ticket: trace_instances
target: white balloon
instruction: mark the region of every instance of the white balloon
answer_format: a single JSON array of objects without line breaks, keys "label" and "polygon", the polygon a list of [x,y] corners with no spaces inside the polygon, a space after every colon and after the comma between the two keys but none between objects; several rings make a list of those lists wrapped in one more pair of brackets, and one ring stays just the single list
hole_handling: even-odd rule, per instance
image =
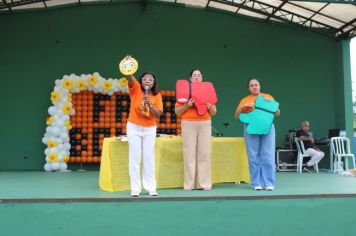
[{"label": "white balloon", "polygon": [[58,110],[55,106],[51,106],[50,108],[49,106],[48,113],[53,116],[54,115],[55,115]]},{"label": "white balloon", "polygon": [[43,137],[42,139],[42,143],[47,144],[48,140],[48,138],[47,137]]},{"label": "white balloon", "polygon": [[62,119],[65,121],[69,120],[70,118],[70,116],[68,115],[63,115]]},{"label": "white balloon", "polygon": [[60,144],[57,146],[58,152],[61,152],[61,150],[65,150],[65,145],[64,144]]},{"label": "white balloon", "polygon": [[55,171],[59,170],[60,165],[59,164],[58,162],[54,163],[49,164],[51,165],[51,169]]},{"label": "white balloon", "polygon": [[60,119],[55,120],[55,122],[54,122],[56,126],[62,126],[60,127],[64,126],[65,121],[64,121],[63,117],[58,118]]},{"label": "white balloon", "polygon": [[64,154],[65,153],[59,153],[57,159],[58,162],[61,162],[63,160]]},{"label": "white balloon", "polygon": [[76,87],[73,87],[71,91],[71,92],[76,93],[80,92],[80,89]]},{"label": "white balloon", "polygon": [[57,137],[52,137],[52,139],[51,140],[56,143],[58,144],[61,143],[60,139]]},{"label": "white balloon", "polygon": [[63,104],[68,101],[68,100],[67,96],[63,94],[63,97],[61,94],[61,98],[58,105],[61,104]]},{"label": "white balloon", "polygon": [[58,148],[56,147],[50,147],[52,148],[48,148],[49,153],[54,153],[58,152]]},{"label": "white balloon", "polygon": [[67,136],[63,139],[62,143],[64,143],[64,144],[69,142],[70,140],[69,136]]},{"label": "white balloon", "polygon": [[51,132],[53,135],[58,136],[60,134],[61,130],[58,126],[53,126]]},{"label": "white balloon", "polygon": [[47,162],[44,166],[44,170],[48,172],[52,171],[51,165],[48,163]]},{"label": "white balloon", "polygon": [[59,136],[59,140],[60,139],[62,143],[66,143],[67,141],[68,138],[69,140],[69,136],[67,132],[66,131],[62,131]]},{"label": "white balloon", "polygon": [[65,146],[65,150],[70,150],[71,146],[69,142],[64,144]]},{"label": "white balloon", "polygon": [[67,170],[67,164],[65,163],[60,163],[59,171],[60,169],[60,171],[64,171]]},{"label": "white balloon", "polygon": [[52,132],[52,126],[48,126],[46,129],[46,134],[47,132],[48,136],[51,136]]}]

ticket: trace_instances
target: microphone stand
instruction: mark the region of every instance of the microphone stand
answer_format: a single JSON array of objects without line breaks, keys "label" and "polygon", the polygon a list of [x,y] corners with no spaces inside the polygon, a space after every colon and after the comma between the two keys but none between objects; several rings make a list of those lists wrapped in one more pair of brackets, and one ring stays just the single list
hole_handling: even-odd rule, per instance
[{"label": "microphone stand", "polygon": [[215,132],[217,137],[223,137],[223,134],[218,131],[213,125],[212,127],[213,131]]}]

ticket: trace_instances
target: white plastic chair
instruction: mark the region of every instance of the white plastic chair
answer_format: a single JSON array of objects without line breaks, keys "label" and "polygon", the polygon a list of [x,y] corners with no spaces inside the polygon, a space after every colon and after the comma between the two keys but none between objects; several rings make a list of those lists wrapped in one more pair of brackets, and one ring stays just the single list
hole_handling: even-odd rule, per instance
[{"label": "white plastic chair", "polygon": [[[294,140],[296,144],[298,152],[297,159],[297,172],[302,173],[303,161],[304,157],[310,157],[310,155],[305,154],[305,150],[303,141],[297,137],[295,137]],[[314,166],[316,172],[319,172],[318,166],[317,162]]]},{"label": "white plastic chair", "polygon": [[345,158],[351,158],[353,164],[353,168],[355,168],[355,159],[354,154],[351,153],[350,148],[350,142],[348,138],[346,137],[332,137],[330,143],[331,147],[331,157],[330,157],[334,164],[335,168],[331,167],[334,169],[334,173],[336,172],[343,171],[343,169],[341,169],[342,164],[342,157],[344,157],[345,166],[345,170],[348,170],[348,162]]}]

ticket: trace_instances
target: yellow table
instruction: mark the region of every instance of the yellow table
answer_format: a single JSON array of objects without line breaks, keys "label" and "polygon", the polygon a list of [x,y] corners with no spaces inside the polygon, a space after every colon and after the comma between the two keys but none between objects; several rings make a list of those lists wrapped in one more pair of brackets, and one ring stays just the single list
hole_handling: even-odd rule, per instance
[{"label": "yellow table", "polygon": [[[247,156],[243,138],[212,138],[212,179],[213,183],[233,182],[237,182],[241,181],[249,183],[250,181]],[[128,166],[128,143],[119,141],[114,137],[104,139],[101,161],[99,180],[99,186],[101,190],[110,191],[121,191],[130,189]],[[183,187],[183,166],[182,141],[181,137],[159,137],[156,141],[156,172],[157,188],[179,188]]]}]

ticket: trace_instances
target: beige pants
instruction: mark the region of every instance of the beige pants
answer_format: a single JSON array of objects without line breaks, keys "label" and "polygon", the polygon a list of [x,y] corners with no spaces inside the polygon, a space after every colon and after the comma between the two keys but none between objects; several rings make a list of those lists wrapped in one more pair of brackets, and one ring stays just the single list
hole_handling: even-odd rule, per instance
[{"label": "beige pants", "polygon": [[212,185],[211,176],[211,119],[206,121],[182,121],[181,125],[182,127],[183,152],[184,162],[184,189],[211,189]]}]

